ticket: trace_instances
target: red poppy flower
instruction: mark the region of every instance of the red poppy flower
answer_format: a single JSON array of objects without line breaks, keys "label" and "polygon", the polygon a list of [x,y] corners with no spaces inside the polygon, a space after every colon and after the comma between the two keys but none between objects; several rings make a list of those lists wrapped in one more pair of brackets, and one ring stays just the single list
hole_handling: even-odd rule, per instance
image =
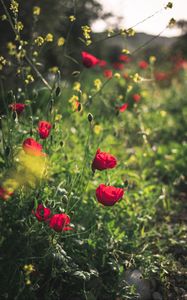
[{"label": "red poppy flower", "polygon": [[138,63],[138,64],[140,68],[144,70],[148,68],[149,64],[145,61],[143,60]]},{"label": "red poppy flower", "polygon": [[112,206],[122,198],[124,194],[124,190],[121,188],[117,188],[113,186],[105,186],[104,184],[100,184],[98,188],[96,190],[96,195],[98,202],[99,202],[106,206]]},{"label": "red poppy flower", "polygon": [[128,107],[128,103],[124,103],[122,106],[118,107],[115,108],[120,112],[124,112]]},{"label": "red poppy flower", "polygon": [[120,70],[124,69],[124,64],[119,62],[117,62],[113,63],[114,70],[115,69]]},{"label": "red poppy flower", "polygon": [[49,122],[45,121],[40,121],[38,125],[38,130],[40,137],[40,138],[45,139],[49,136],[51,128],[52,128],[52,126]]},{"label": "red poppy flower", "polygon": [[8,197],[9,199],[12,194],[13,196],[13,192],[10,192],[2,187],[0,187],[0,198],[2,198],[4,200],[8,200]]},{"label": "red poppy flower", "polygon": [[26,105],[21,103],[13,103],[8,106],[13,110],[11,111],[16,111],[17,113],[18,114],[19,114],[25,109]]},{"label": "red poppy flower", "polygon": [[139,102],[141,98],[142,97],[138,94],[134,94],[132,97],[135,102]]},{"label": "red poppy flower", "polygon": [[112,70],[107,69],[103,71],[103,75],[107,78],[112,78],[113,74]]},{"label": "red poppy flower", "polygon": [[122,54],[119,56],[119,60],[125,63],[129,63],[132,59],[127,55]]},{"label": "red poppy flower", "polygon": [[81,54],[82,56],[82,61],[84,66],[88,68],[90,68],[94,66],[99,63],[99,59],[94,56],[93,55],[83,51]]},{"label": "red poppy flower", "polygon": [[108,63],[104,60],[99,60],[98,65],[101,67],[105,67],[107,64]]},{"label": "red poppy flower", "polygon": [[106,152],[101,152],[99,148],[96,153],[95,157],[92,163],[92,170],[95,171],[96,169],[101,171],[106,169],[110,169],[114,168],[117,164],[117,159],[112,155]]},{"label": "red poppy flower", "polygon": [[168,79],[169,77],[167,73],[165,72],[161,72],[163,71],[159,72],[156,72],[155,75],[154,74],[156,80],[159,81],[163,81]]},{"label": "red poppy flower", "polygon": [[53,229],[58,232],[71,230],[73,229],[69,226],[68,226],[70,223],[70,217],[66,214],[56,214],[51,217],[49,226]]},{"label": "red poppy flower", "polygon": [[51,214],[51,210],[48,208],[46,208],[42,205],[44,204],[39,204],[35,212],[33,210],[33,213],[38,220],[39,222],[44,221],[48,221],[50,218]]},{"label": "red poppy flower", "polygon": [[23,149],[25,152],[27,154],[35,156],[46,156],[46,154],[42,152],[42,145],[37,142],[32,138],[27,138],[23,143]]}]

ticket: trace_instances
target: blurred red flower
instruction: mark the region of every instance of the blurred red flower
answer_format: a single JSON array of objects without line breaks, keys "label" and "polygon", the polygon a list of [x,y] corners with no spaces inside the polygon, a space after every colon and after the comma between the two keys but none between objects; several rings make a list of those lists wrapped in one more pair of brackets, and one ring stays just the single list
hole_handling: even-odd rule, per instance
[{"label": "blurred red flower", "polygon": [[125,69],[124,68],[124,64],[120,62],[114,62],[113,65],[114,69],[119,70]]},{"label": "blurred red flower", "polygon": [[17,114],[19,114],[25,109],[26,105],[21,103],[13,103],[9,105],[9,108],[13,109],[11,110],[17,112]]},{"label": "blurred red flower", "polygon": [[149,65],[146,61],[143,60],[138,63],[138,64],[140,68],[145,70],[146,69],[147,69]]},{"label": "blurred red flower", "polygon": [[35,212],[33,210],[33,213],[38,220],[39,222],[44,221],[48,221],[50,218],[51,214],[51,210],[48,208],[46,208],[42,205],[44,204],[39,204]]},{"label": "blurred red flower", "polygon": [[98,64],[100,60],[91,54],[88,53],[84,51],[82,53],[81,51],[83,65],[88,68],[90,68]]},{"label": "blurred red flower", "polygon": [[118,105],[116,108],[119,112],[124,112],[128,107],[128,103],[124,103],[123,105],[119,107]]},{"label": "blurred red flower", "polygon": [[161,72],[157,72],[153,75],[155,76],[155,80],[159,81],[163,81],[168,79],[169,77],[167,73],[163,71],[159,71]]},{"label": "blurred red flower", "polygon": [[37,142],[32,138],[27,138],[23,143],[23,149],[25,152],[27,154],[35,156],[46,156],[46,154],[42,152],[42,145]]},{"label": "blurred red flower", "polygon": [[70,223],[70,217],[66,214],[56,214],[51,217],[49,226],[53,229],[58,232],[71,230],[73,229],[69,226],[68,226]]},{"label": "blurred red flower", "polygon": [[101,152],[99,148],[96,153],[95,157],[92,163],[92,170],[95,171],[96,169],[101,171],[106,169],[110,169],[114,168],[117,164],[117,160],[114,156],[109,153],[105,152]]},{"label": "blurred red flower", "polygon": [[122,54],[120,55],[119,56],[119,60],[125,63],[127,63],[131,62],[132,59],[127,55]]},{"label": "blurred red flower", "polygon": [[113,186],[105,186],[104,184],[100,184],[98,188],[96,190],[96,195],[98,202],[99,202],[106,206],[112,206],[122,198],[124,194],[124,190],[121,188],[117,188]]},{"label": "blurred red flower", "polygon": [[51,128],[52,128],[52,126],[49,122],[45,121],[40,121],[38,125],[38,132],[40,136],[40,138],[45,139],[49,136]]},{"label": "blurred red flower", "polygon": [[141,98],[141,96],[140,95],[136,93],[136,95],[135,93],[132,97],[135,102],[139,102]]},{"label": "blurred red flower", "polygon": [[2,187],[0,187],[0,198],[2,198],[4,200],[8,200],[8,199],[12,194],[13,196],[13,192],[10,192]]},{"label": "blurred red flower", "polygon": [[107,69],[103,71],[103,75],[107,78],[112,78],[113,74],[112,70],[108,69]]},{"label": "blurred red flower", "polygon": [[99,60],[98,65],[101,67],[105,67],[107,64],[108,63],[104,60]]}]

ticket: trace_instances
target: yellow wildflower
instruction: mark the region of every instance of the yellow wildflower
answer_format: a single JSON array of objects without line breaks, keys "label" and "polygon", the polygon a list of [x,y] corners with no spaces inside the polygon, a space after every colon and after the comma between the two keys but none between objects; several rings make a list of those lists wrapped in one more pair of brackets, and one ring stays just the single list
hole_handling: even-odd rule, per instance
[{"label": "yellow wildflower", "polygon": [[24,27],[22,22],[20,21],[15,24],[15,28],[17,31],[18,32],[22,31]]},{"label": "yellow wildflower", "polygon": [[130,51],[127,49],[122,49],[122,53],[126,54],[130,54]]},{"label": "yellow wildflower", "polygon": [[95,125],[93,130],[95,131],[93,132],[97,135],[99,135],[102,131],[103,129],[101,125]]},{"label": "yellow wildflower", "polygon": [[150,64],[154,64],[156,61],[156,57],[154,56],[150,56],[149,59]]},{"label": "yellow wildflower", "polygon": [[17,1],[13,0],[11,0],[10,10],[15,14],[19,13],[18,12],[19,7],[19,3]]},{"label": "yellow wildflower", "polygon": [[142,80],[141,76],[137,73],[136,73],[132,76],[131,76],[134,82],[137,83],[141,81]]},{"label": "yellow wildflower", "polygon": [[45,38],[45,41],[48,42],[53,42],[53,35],[50,33],[48,33]]},{"label": "yellow wildflower", "polygon": [[74,22],[76,19],[77,18],[73,15],[70,15],[69,18],[70,22]]},{"label": "yellow wildflower", "polygon": [[68,100],[71,104],[72,103],[75,102],[79,100],[78,96],[74,95]]},{"label": "yellow wildflower", "polygon": [[54,74],[56,74],[59,70],[60,69],[56,66],[54,66],[50,68],[49,71],[50,72]]},{"label": "yellow wildflower", "polygon": [[77,82],[74,82],[73,86],[73,90],[79,92],[81,87],[81,86],[80,82],[76,81]]},{"label": "yellow wildflower", "polygon": [[31,280],[29,279],[26,280],[26,285],[31,285]]},{"label": "yellow wildflower", "polygon": [[38,36],[34,41],[34,43],[38,46],[42,46],[44,42],[44,38],[40,36]]},{"label": "yellow wildflower", "polygon": [[57,45],[59,46],[63,46],[65,42],[65,39],[62,37],[60,37],[57,41]]},{"label": "yellow wildflower", "polygon": [[40,15],[41,9],[39,6],[34,6],[33,9],[33,15],[38,15],[36,16]]},{"label": "yellow wildflower", "polygon": [[102,83],[100,79],[95,79],[94,81],[94,85],[97,91],[99,91],[102,85]]},{"label": "yellow wildflower", "polygon": [[114,76],[116,79],[120,79],[121,77],[120,73],[115,73]]},{"label": "yellow wildflower", "polygon": [[1,16],[1,20],[3,21],[7,20],[7,16],[5,14]]},{"label": "yellow wildflower", "polygon": [[25,84],[28,84],[33,82],[34,80],[33,76],[30,74],[28,74],[25,80]]}]

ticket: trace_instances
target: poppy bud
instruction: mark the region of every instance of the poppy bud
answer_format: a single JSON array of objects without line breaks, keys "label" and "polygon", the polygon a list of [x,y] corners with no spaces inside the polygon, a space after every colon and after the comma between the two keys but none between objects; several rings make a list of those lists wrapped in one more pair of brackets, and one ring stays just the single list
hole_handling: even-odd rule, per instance
[{"label": "poppy bud", "polygon": [[124,183],[124,187],[127,188],[128,186],[128,180],[125,180]]},{"label": "poppy bud", "polygon": [[58,86],[56,89],[56,96],[58,97],[60,95],[61,91],[60,87]]},{"label": "poppy bud", "polygon": [[93,116],[90,112],[88,115],[88,121],[91,122],[93,121]]}]

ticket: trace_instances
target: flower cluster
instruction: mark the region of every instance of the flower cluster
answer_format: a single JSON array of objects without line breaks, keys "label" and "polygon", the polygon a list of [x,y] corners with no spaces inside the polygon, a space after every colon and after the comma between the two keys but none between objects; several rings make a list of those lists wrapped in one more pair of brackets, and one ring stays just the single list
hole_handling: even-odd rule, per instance
[{"label": "flower cluster", "polygon": [[69,226],[70,222],[70,217],[66,214],[65,213],[57,214],[52,215],[50,208],[44,207],[44,205],[43,204],[39,204],[35,211],[32,211],[33,215],[36,217],[39,222],[44,222],[48,224],[50,228],[51,228],[57,232],[67,231],[72,230],[72,227]]},{"label": "flower cluster", "polygon": [[[112,206],[122,198],[124,194],[124,190],[122,188],[118,188],[113,186],[107,186],[104,184],[100,184],[98,188],[96,190],[96,197],[99,203],[103,204],[105,206]],[[111,154],[106,152],[102,152],[98,149],[92,163],[92,169],[94,173],[96,169],[97,170],[102,171],[107,169],[111,169],[117,166],[117,159],[112,155]]]}]

